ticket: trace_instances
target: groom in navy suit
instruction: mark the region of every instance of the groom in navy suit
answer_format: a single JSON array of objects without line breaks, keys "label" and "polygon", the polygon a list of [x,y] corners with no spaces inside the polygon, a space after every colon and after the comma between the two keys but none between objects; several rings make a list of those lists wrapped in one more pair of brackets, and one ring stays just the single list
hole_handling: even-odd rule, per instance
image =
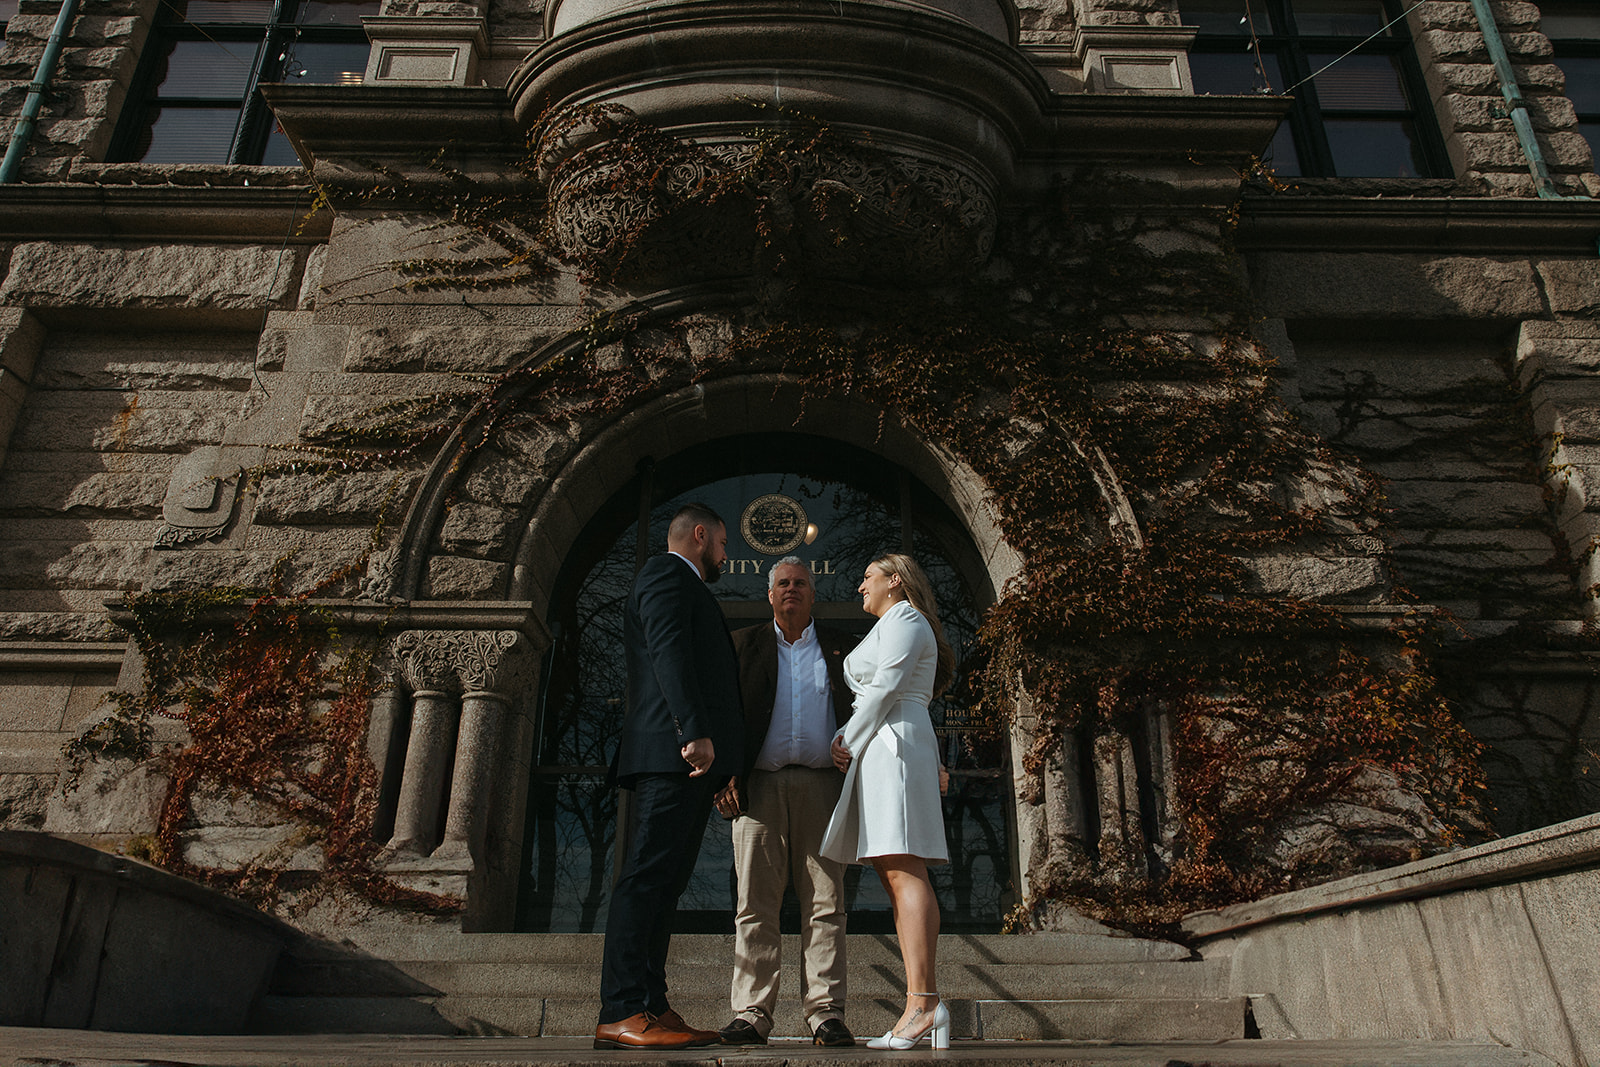
[{"label": "groom in navy suit", "polygon": [[665,966],[678,900],[691,878],[715,793],[743,761],[743,721],[735,654],[720,607],[705,585],[716,580],[727,557],[725,522],[701,503],[680,508],[668,525],[668,553],[648,559],[636,578],[625,612],[624,637],[628,690],[617,768],[618,782],[634,791],[635,823],[610,901],[601,974],[601,1007],[594,1048],[668,1049],[717,1044],[718,1031],[693,1029],[668,1005]]}]

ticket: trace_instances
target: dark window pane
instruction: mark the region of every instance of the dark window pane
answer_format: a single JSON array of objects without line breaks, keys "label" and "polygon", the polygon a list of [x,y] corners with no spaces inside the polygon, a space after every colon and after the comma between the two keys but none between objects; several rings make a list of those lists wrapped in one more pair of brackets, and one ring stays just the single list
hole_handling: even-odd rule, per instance
[{"label": "dark window pane", "polygon": [[134,157],[134,161],[152,163],[227,163],[239,116],[239,108],[163,108],[155,110],[155,117],[145,136],[142,151]]},{"label": "dark window pane", "polygon": [[0,0],[0,22],[6,21],[17,14],[18,8],[19,0]]},{"label": "dark window pane", "polygon": [[1200,33],[1210,35],[1249,35],[1253,26],[1255,34],[1269,34],[1273,31],[1269,14],[1262,0],[1254,0],[1247,16],[1246,0],[1182,0],[1180,7],[1180,18],[1183,24],[1199,27]]},{"label": "dark window pane", "polygon": [[1320,70],[1314,81],[1319,103],[1324,109],[1406,110],[1408,106],[1401,80],[1398,57],[1355,55],[1340,58],[1334,55],[1309,55],[1307,58],[1312,70]]},{"label": "dark window pane", "polygon": [[1556,63],[1566,74],[1566,95],[1579,113],[1600,112],[1600,57],[1584,57],[1565,56],[1556,58]]},{"label": "dark window pane", "polygon": [[1293,0],[1291,5],[1297,32],[1305,36],[1349,36],[1366,37],[1382,30],[1389,21],[1380,0]]},{"label": "dark window pane", "polygon": [[1578,132],[1586,139],[1594,156],[1594,163],[1600,163],[1600,122],[1580,122],[1578,126]]},{"label": "dark window pane", "polygon": [[166,70],[156,94],[162,99],[232,97],[241,99],[249,86],[258,48],[255,42],[222,42],[208,41],[174,41],[166,60]]},{"label": "dark window pane", "polygon": [[1227,53],[1197,52],[1189,56],[1194,89],[1197,94],[1230,95],[1245,95],[1267,91],[1278,91],[1284,88],[1276,57],[1270,53],[1264,53],[1260,57],[1265,69],[1258,68],[1255,54],[1251,50]]},{"label": "dark window pane", "polygon": [[1289,122],[1285,121],[1278,128],[1266,152],[1262,159],[1277,177],[1298,177],[1303,175]]},{"label": "dark window pane", "polygon": [[1341,177],[1419,177],[1425,172],[1412,122],[1328,118],[1323,122],[1334,162],[1334,175]]},{"label": "dark window pane", "polygon": [[377,16],[380,12],[381,0],[306,0],[296,12],[295,22],[301,25],[360,25],[360,18],[364,15]]},{"label": "dark window pane", "polygon": [[357,43],[301,41],[293,46],[282,77],[282,81],[324,84],[360,84],[366,68],[370,46],[365,42]]},{"label": "dark window pane", "polygon": [[263,153],[261,164],[276,166],[299,166],[300,162],[288,138],[275,124]]},{"label": "dark window pane", "polygon": [[162,7],[178,17],[180,21],[196,24],[250,24],[265,25],[270,19],[273,8],[273,0],[186,0],[162,0]]}]

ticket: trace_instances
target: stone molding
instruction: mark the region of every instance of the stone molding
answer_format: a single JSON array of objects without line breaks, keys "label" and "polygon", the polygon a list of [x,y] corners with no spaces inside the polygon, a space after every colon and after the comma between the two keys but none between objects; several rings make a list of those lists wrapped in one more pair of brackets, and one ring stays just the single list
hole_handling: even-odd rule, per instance
[{"label": "stone molding", "polygon": [[[305,606],[346,632],[389,633],[406,630],[464,631],[469,630],[512,630],[525,637],[535,652],[548,647],[550,640],[547,628],[533,613],[534,605],[529,601],[412,601],[389,605],[346,599],[320,598],[305,601]],[[250,604],[220,605],[201,612],[195,621],[199,625],[212,625],[236,621],[248,613]],[[125,627],[133,622],[133,616],[123,600],[114,600],[106,603],[111,622]]]},{"label": "stone molding", "polygon": [[49,642],[0,642],[0,672],[116,671],[121,668],[129,647],[127,642],[76,642],[53,641]]},{"label": "stone molding", "polygon": [[1196,28],[1116,25],[1079,26],[1075,35],[1073,48],[1091,92],[1194,94],[1187,57],[1197,32]]},{"label": "stone molding", "polygon": [[372,46],[363,84],[466,86],[476,81],[478,60],[488,49],[487,21],[481,17],[395,16],[363,16],[362,22]]}]

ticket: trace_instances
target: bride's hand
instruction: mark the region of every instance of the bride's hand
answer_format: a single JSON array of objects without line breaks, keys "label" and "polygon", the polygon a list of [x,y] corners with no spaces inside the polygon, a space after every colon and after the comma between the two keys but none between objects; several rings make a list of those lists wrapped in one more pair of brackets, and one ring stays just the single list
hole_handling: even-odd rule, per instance
[{"label": "bride's hand", "polygon": [[834,764],[839,771],[846,771],[853,757],[840,738],[836,736],[831,745],[831,754]]}]

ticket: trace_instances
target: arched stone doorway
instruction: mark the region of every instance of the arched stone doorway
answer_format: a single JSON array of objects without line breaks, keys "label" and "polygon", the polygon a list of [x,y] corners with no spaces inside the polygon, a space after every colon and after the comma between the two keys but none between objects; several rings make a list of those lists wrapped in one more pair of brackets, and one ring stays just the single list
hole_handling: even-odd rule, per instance
[{"label": "arched stone doorway", "polygon": [[[844,631],[864,635],[873,620],[861,611],[854,589],[865,561],[884,549],[909,551],[923,561],[935,583],[948,636],[969,668],[980,611],[994,598],[988,575],[962,523],[943,501],[901,467],[861,448],[812,434],[766,433],[721,437],[637,463],[633,477],[594,514],[570,553],[551,593],[547,622],[552,636],[536,708],[516,924],[519,929],[568,932],[602,930],[616,847],[631,826],[627,793],[614,791],[606,775],[621,723],[625,681],[620,656],[621,612],[634,573],[647,555],[663,550],[665,523],[678,504],[703,499],[729,521],[729,566],[714,588],[732,627],[767,624],[766,570],[780,556],[794,554],[809,562],[817,580],[817,618]],[[1006,739],[978,728],[970,717],[971,693],[961,680],[932,710],[953,784],[944,809],[952,863],[934,872],[947,930],[994,931],[1014,902],[1017,875]],[[716,819],[708,826],[697,873],[680,905],[679,930],[731,930],[731,849],[727,825]],[[887,900],[872,873],[855,868],[847,882],[854,931],[879,932],[893,927]],[[761,526],[767,508],[778,508],[775,525]]]}]

